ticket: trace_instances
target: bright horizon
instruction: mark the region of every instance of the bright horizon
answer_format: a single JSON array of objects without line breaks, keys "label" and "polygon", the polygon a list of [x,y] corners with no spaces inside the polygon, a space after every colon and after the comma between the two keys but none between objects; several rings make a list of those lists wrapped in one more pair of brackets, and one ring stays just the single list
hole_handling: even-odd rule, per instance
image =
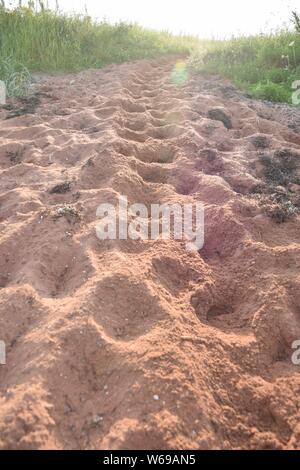
[{"label": "bright horizon", "polygon": [[[151,0],[151,2],[142,2],[138,0],[99,0],[58,0],[60,10],[69,13],[85,13],[85,5],[89,15],[98,20],[106,19],[110,22],[127,21],[136,22],[143,26],[161,30],[168,30],[176,34],[181,33],[191,34],[206,38],[212,37],[222,38],[240,34],[254,34],[273,30],[289,24],[292,10],[297,10],[297,3],[299,8],[299,0],[254,0],[250,1],[226,0],[185,0],[180,2],[172,0]],[[47,0],[44,3],[55,9],[55,0]],[[15,1],[13,4],[19,3]]]}]

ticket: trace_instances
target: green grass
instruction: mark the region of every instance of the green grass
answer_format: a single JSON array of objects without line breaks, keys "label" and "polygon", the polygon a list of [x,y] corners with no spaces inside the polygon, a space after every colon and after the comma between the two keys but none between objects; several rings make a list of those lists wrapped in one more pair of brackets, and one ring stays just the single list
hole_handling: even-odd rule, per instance
[{"label": "green grass", "polygon": [[192,47],[197,43],[197,39],[185,36],[175,36],[167,32],[161,32],[145,29],[135,24],[122,23],[111,25],[106,22],[96,23],[88,16],[73,15],[69,16],[59,12],[45,11],[36,12],[31,8],[18,8],[11,11],[0,6],[0,61],[9,57],[13,57],[15,61],[22,64],[31,71],[74,71],[90,67],[99,67],[111,63],[119,63],[130,60],[153,57],[158,54],[175,53],[183,53],[188,54]]},{"label": "green grass", "polygon": [[14,57],[9,57],[0,59],[0,79],[5,82],[6,88],[6,92],[8,96],[23,96],[28,93],[31,81],[31,77],[28,69],[21,64],[15,61]]},{"label": "green grass", "polygon": [[252,96],[260,99],[264,99],[276,102],[292,102],[292,84],[295,80],[300,79],[300,36],[298,32],[285,30],[266,35],[233,38],[225,41],[211,41],[205,48],[195,52],[191,57],[190,64],[194,70],[208,73],[217,74],[230,79],[240,88]]}]

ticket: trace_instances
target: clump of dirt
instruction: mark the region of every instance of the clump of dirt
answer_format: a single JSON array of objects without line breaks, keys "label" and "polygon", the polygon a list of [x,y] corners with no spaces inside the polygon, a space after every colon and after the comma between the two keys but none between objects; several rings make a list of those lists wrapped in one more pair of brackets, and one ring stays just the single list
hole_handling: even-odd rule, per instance
[{"label": "clump of dirt", "polygon": [[224,170],[224,162],[222,157],[218,151],[214,149],[210,148],[206,148],[201,150],[198,155],[195,162],[195,169],[203,172],[209,174],[218,174]]},{"label": "clump of dirt", "polygon": [[262,135],[256,135],[251,138],[251,140],[252,144],[258,149],[264,149],[269,148],[270,144],[270,140],[268,136]]},{"label": "clump of dirt", "polygon": [[277,222],[282,223],[293,217],[299,212],[300,194],[298,171],[300,167],[300,153],[288,148],[282,148],[266,154],[260,154],[258,160],[262,168],[262,175],[265,182],[256,186],[252,192],[259,194],[258,200],[264,208],[267,214]]},{"label": "clump of dirt", "polygon": [[52,215],[54,219],[58,219],[64,217],[70,223],[76,223],[80,221],[81,219],[80,211],[75,207],[71,205],[67,204],[64,204],[63,206],[55,208],[55,209],[52,213]]},{"label": "clump of dirt", "polygon": [[286,186],[290,183],[298,181],[298,178],[295,172],[300,165],[299,164],[300,154],[293,151],[289,149],[280,149],[270,154],[264,154],[260,156],[260,162],[265,166],[264,175],[265,178],[271,185],[276,186],[281,185]]},{"label": "clump of dirt", "polygon": [[23,152],[22,151],[18,151],[12,152],[14,151],[8,151],[6,155],[7,155],[7,158],[9,158],[10,162],[15,165],[21,162],[22,160],[22,156]]},{"label": "clump of dirt", "polygon": [[69,181],[65,181],[67,182],[60,183],[56,185],[52,188],[50,190],[50,194],[63,194],[69,192],[71,188],[71,182]]},{"label": "clump of dirt", "polygon": [[276,223],[283,223],[287,221],[293,217],[298,213],[299,209],[288,200],[282,200],[280,197],[278,202],[276,199],[271,197],[269,201],[264,200],[263,206],[267,215],[273,219],[274,219]]},{"label": "clump of dirt", "polygon": [[231,118],[226,110],[220,107],[216,107],[208,110],[208,117],[213,120],[216,120],[222,122],[227,129],[232,129],[232,122]]}]

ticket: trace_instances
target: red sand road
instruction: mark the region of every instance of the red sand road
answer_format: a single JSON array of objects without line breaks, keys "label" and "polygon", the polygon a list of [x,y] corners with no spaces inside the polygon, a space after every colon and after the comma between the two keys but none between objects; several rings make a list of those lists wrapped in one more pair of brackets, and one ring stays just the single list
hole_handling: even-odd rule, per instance
[{"label": "red sand road", "polygon": [[[300,366],[292,363],[292,342],[300,338],[300,226],[297,214],[280,224],[275,220],[278,207],[270,201],[262,154],[283,155],[287,148],[293,159],[290,185],[276,188],[297,208],[299,192],[300,135],[274,107],[242,98],[228,83],[191,75],[183,85],[176,84],[173,68],[177,59],[170,57],[118,65],[67,75],[40,77],[34,86],[36,101],[25,102],[18,117],[18,101],[0,112],[0,337],[7,345],[7,364],[0,366],[0,448],[5,449],[240,449],[291,449],[300,448]],[[202,202],[205,206],[205,245],[199,253],[186,251],[184,241],[168,240],[145,241],[122,240],[100,241],[96,235],[96,208],[103,202],[115,204],[120,195],[126,195],[130,204]],[[217,116],[226,117],[226,126]],[[254,192],[261,184],[263,193]]]}]

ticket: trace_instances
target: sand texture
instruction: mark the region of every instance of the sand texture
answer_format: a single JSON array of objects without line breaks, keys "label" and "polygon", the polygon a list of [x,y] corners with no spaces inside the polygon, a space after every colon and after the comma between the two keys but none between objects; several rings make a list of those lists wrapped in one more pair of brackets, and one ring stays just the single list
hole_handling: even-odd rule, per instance
[{"label": "sand texture", "polygon": [[[177,84],[176,58],[170,57],[109,66],[76,74],[37,77],[32,98],[10,101],[0,112],[0,337],[7,345],[7,364],[0,366],[0,449],[295,449],[300,447],[300,367],[291,362],[292,342],[300,338],[300,225],[297,209],[300,205],[300,135],[296,116],[292,111],[241,97],[230,84],[218,79],[190,75],[183,84]],[[183,240],[99,240],[96,235],[96,208],[103,202],[115,204],[120,195],[126,195],[130,204],[203,202],[205,209],[205,246],[198,252],[187,252]]]}]

